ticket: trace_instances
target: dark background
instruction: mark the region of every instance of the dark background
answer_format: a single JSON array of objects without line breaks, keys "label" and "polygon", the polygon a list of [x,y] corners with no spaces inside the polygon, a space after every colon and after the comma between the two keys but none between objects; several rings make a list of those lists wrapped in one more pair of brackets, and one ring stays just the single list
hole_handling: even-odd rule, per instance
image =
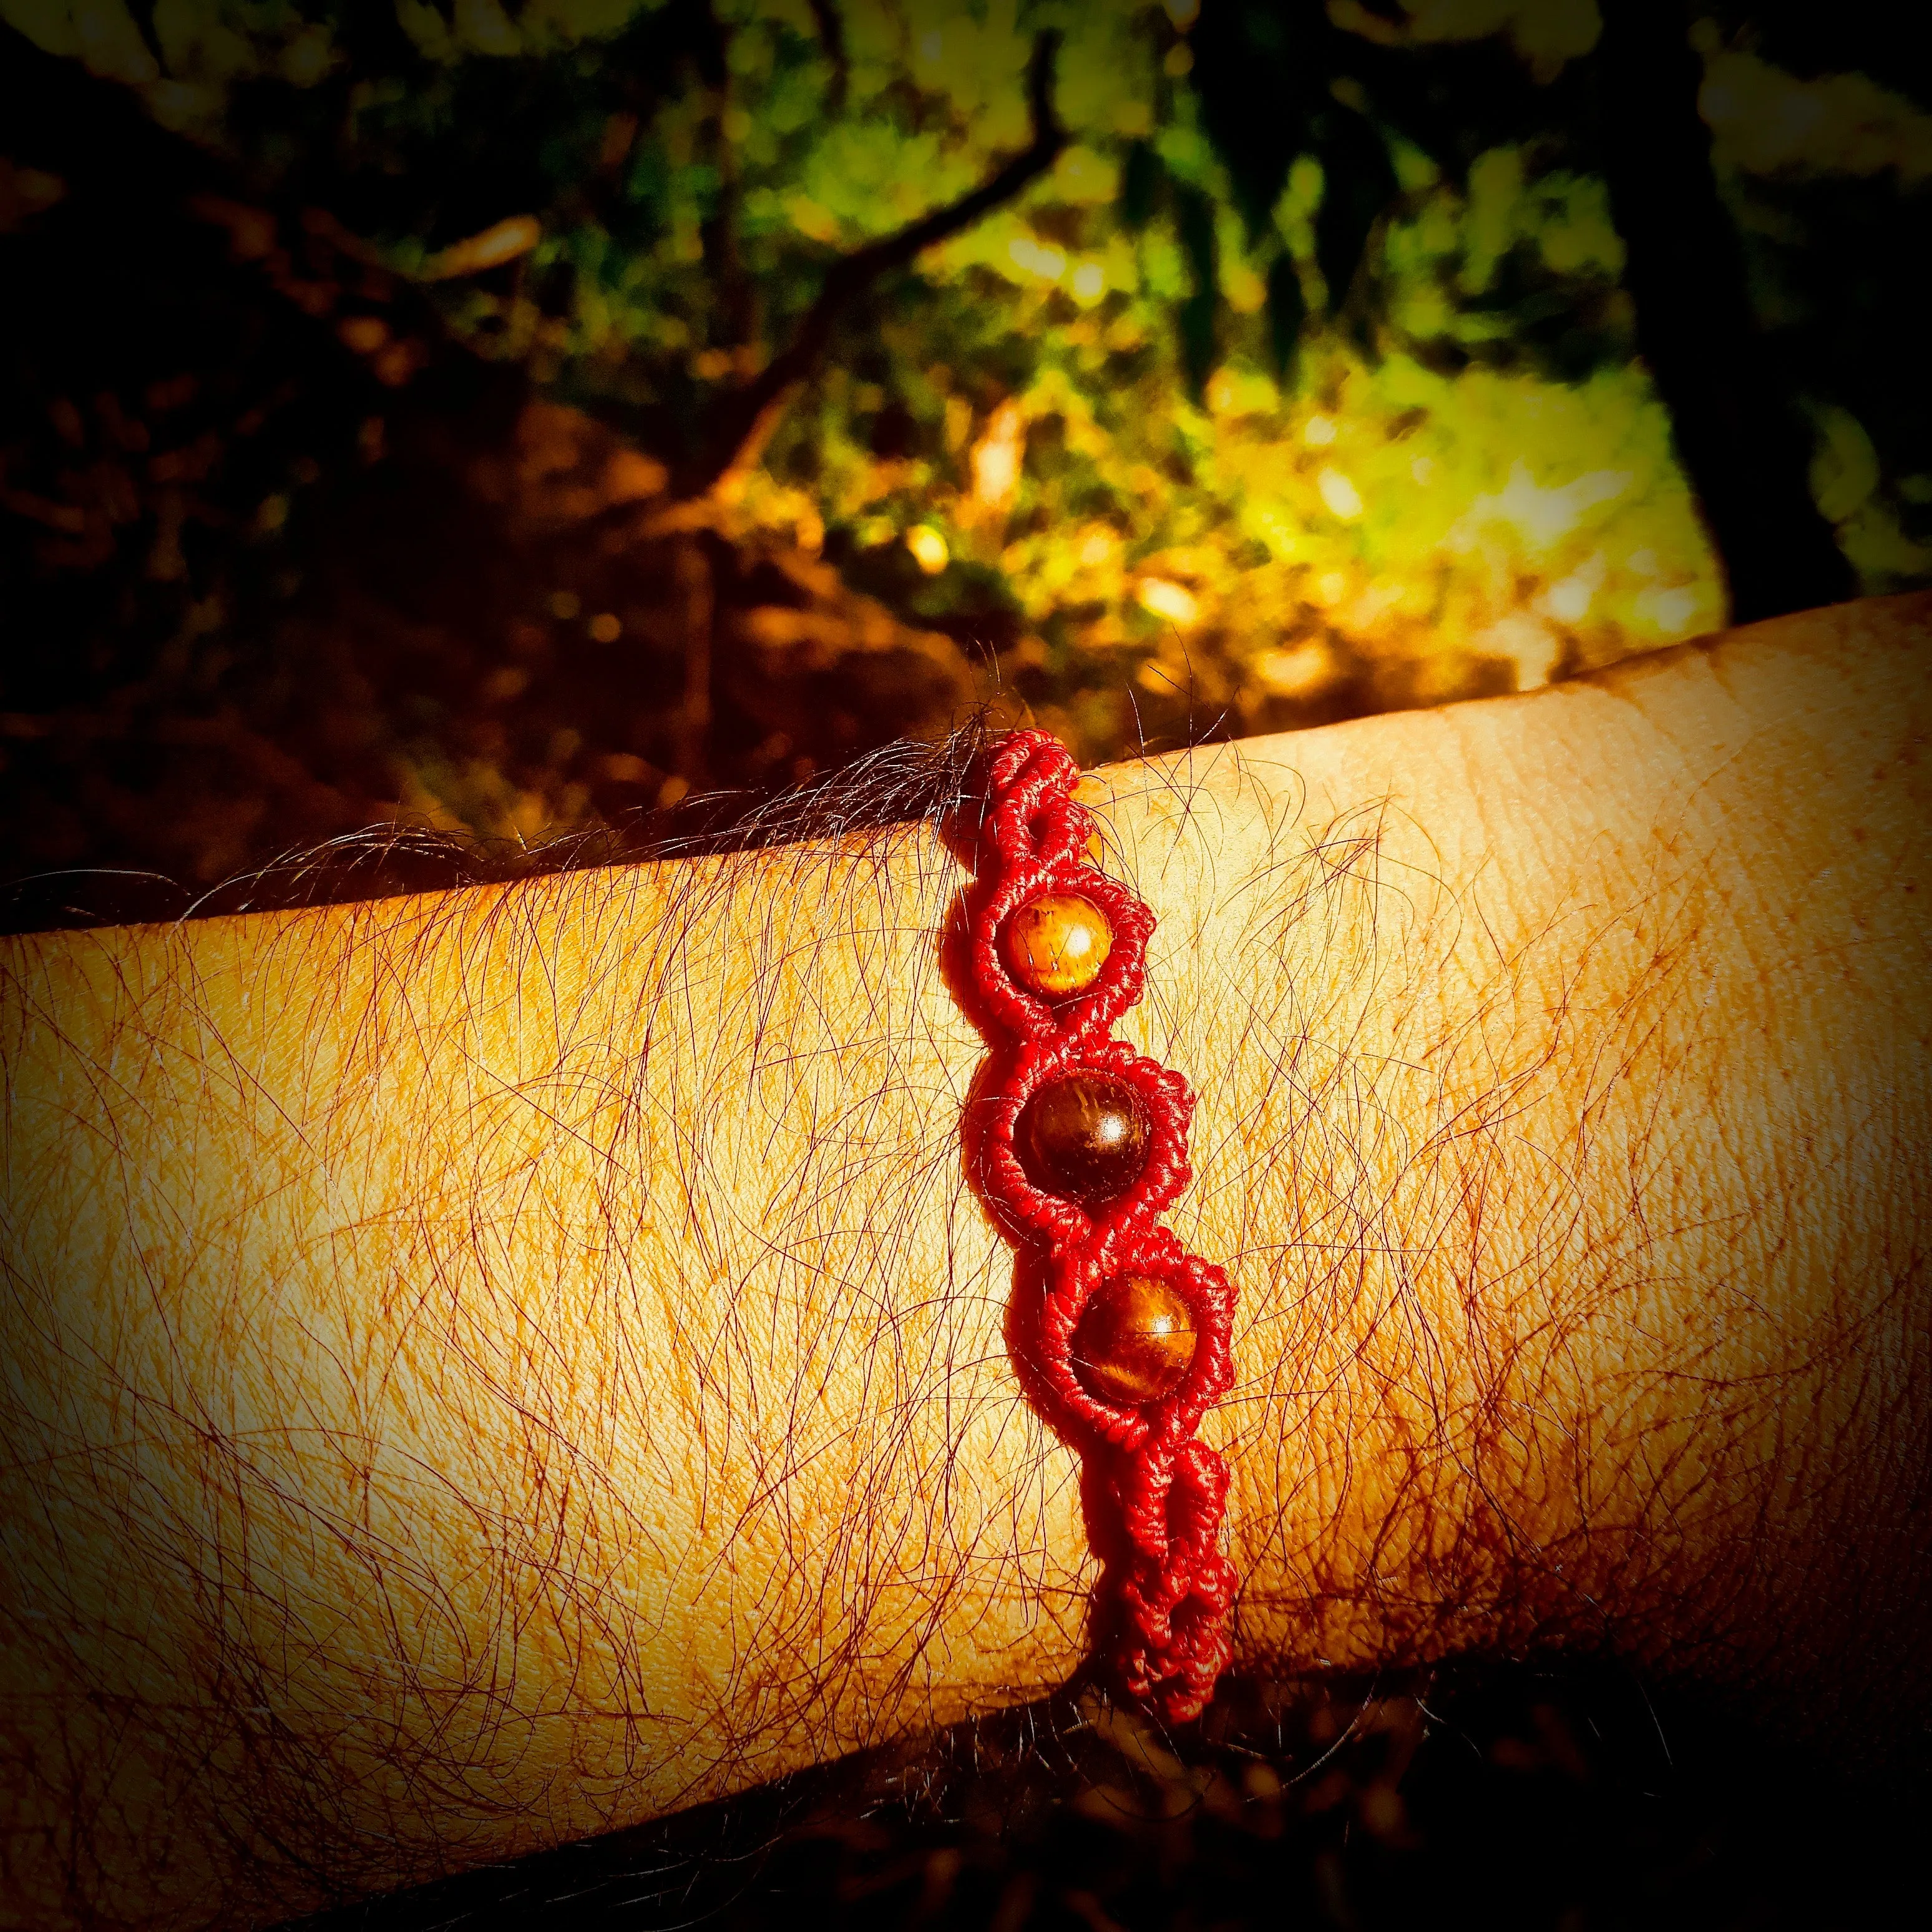
[{"label": "dark background", "polygon": [[[902,735],[937,736],[977,705],[1052,724],[1089,759],[1532,686],[1738,620],[1932,581],[1932,59],[1917,9],[1808,0],[1528,0],[1494,6],[1246,0],[1022,7],[1012,20],[931,4],[182,5],[7,3],[0,64],[0,917],[20,930],[406,890],[638,853]],[[1810,1752],[1778,1721],[1594,1662],[1514,1660],[1384,1686],[1234,1686],[1188,1739],[1052,1705],[890,1760],[829,1768],[728,1806],[351,1915],[372,1924],[776,1920],[1024,1925],[1869,1924],[1924,1822],[1918,1772]]]},{"label": "dark background", "polygon": [[1111,1928],[1390,1928],[1427,1924],[1516,1928],[1862,1928],[1913,1918],[1924,1835],[1926,1782],[1896,1763],[1848,1777],[1754,1718],[1686,1689],[1644,1684],[1607,1661],[1515,1665],[1470,1660],[1402,1684],[1226,1682],[1201,1726],[1178,1738],[1091,1703],[1038,1705],[897,1754],[836,1764],[664,1822],[299,1922],[305,1932],[419,1932],[423,1927],[854,1926],[1111,1932]]}]

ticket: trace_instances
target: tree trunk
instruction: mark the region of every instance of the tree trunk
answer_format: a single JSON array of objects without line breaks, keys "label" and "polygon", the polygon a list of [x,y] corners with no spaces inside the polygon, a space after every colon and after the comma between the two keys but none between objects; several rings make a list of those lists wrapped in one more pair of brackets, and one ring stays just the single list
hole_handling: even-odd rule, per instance
[{"label": "tree trunk", "polygon": [[1840,601],[1856,594],[1854,575],[1810,494],[1808,438],[1780,386],[1750,304],[1742,244],[1720,196],[1698,103],[1702,64],[1690,44],[1683,0],[1604,0],[1604,32],[1598,53],[1603,161],[1614,220],[1627,247],[1625,285],[1635,304],[1638,345],[1672,418],[1678,453],[1696,493],[1729,586],[1731,622],[1742,622]]}]

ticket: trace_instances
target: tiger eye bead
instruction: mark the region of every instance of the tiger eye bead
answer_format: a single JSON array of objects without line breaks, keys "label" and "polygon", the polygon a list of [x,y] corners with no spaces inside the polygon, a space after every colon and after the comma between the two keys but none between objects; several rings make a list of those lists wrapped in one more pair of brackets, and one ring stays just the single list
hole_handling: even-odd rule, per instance
[{"label": "tiger eye bead", "polygon": [[1082,1383],[1096,1396],[1121,1406],[1136,1407],[1158,1401],[1180,1385],[1193,1361],[1198,1337],[1192,1311],[1184,1298],[1165,1282],[1145,1276],[1115,1277],[1096,1293],[1076,1327],[1070,1352],[1072,1364]]},{"label": "tiger eye bead", "polygon": [[1130,1087],[1102,1075],[1078,1072],[1048,1082],[1036,1090],[1020,1111],[1014,1127],[1014,1149],[1027,1177],[1044,1191],[1091,1204],[1117,1196],[1131,1186],[1146,1162],[1150,1126],[1144,1103]]},{"label": "tiger eye bead", "polygon": [[1006,960],[1017,980],[1032,992],[1049,998],[1084,991],[1096,977],[1112,950],[1112,930],[1103,914],[1086,898],[1070,894],[1046,894],[1019,908],[1008,922],[1005,937]]}]

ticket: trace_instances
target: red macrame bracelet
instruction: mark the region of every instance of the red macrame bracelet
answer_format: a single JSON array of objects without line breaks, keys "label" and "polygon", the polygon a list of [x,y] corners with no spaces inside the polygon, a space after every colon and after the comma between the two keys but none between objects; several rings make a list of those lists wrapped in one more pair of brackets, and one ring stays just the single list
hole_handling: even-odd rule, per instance
[{"label": "red macrame bracelet", "polygon": [[1233,1288],[1221,1269],[1189,1252],[1157,1220],[1190,1181],[1186,1136],[1195,1099],[1185,1080],[1110,1037],[1114,1023],[1141,998],[1154,915],[1142,902],[1089,862],[1092,815],[1073,796],[1079,767],[1051,734],[1026,730],[1002,736],[990,754],[984,817],[966,904],[968,975],[993,1051],[968,1106],[964,1124],[970,1171],[1017,1249],[1010,1329],[1016,1368],[1030,1401],[1083,1458],[1083,1502],[1090,1541],[1104,1564],[1095,1646],[1126,1691],[1175,1722],[1198,1714],[1231,1653],[1228,1621],[1237,1579],[1218,1545],[1229,1478],[1220,1456],[1194,1438],[1202,1416],[1228,1388]]}]

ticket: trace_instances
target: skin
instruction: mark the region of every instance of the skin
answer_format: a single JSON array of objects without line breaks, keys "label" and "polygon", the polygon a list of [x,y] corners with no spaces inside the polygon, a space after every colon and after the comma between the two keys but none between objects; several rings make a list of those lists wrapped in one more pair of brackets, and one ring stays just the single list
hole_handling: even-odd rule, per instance
[{"label": "skin", "polygon": [[[1001,1327],[1011,1258],[959,1171],[956,1122],[983,1047],[946,989],[936,944],[962,874],[935,837],[914,830],[748,858],[680,862],[377,904],[9,941],[4,976],[4,1643],[0,1884],[20,1925],[243,1924],[654,1815],[886,1737],[1040,1694],[1077,1670],[1090,1591],[1072,1460],[1018,1400]],[[1107,858],[1159,914],[1146,1000],[1120,1030],[1196,1082],[1195,1181],[1172,1222],[1238,1282],[1237,1389],[1203,1430],[1230,1457],[1241,1667],[1289,1673],[1566,1642],[1746,1686],[1798,1727],[1882,1753],[1924,1718],[1932,1362],[1922,1275],[1932,1217],[1925,650],[1932,601],[1917,598],[1783,620],[1538,694],[1247,742],[1096,774]]]}]

